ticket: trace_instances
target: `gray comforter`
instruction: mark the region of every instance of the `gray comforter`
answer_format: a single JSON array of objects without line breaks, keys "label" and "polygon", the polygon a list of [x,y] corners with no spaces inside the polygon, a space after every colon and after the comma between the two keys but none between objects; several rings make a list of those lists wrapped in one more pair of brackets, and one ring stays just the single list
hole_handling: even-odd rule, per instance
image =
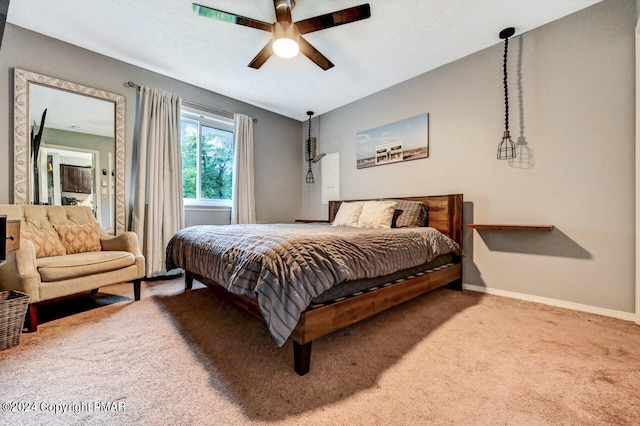
[{"label": "gray comforter", "polygon": [[370,229],[334,227],[316,224],[271,224],[261,225],[193,226],[180,231],[171,239],[166,252],[167,269],[181,268],[211,279],[231,292],[257,299],[271,334],[279,346],[283,345],[295,327],[302,312],[307,308],[314,297],[336,284],[346,281],[378,277],[425,263],[442,254],[460,252],[457,243],[433,228]]}]

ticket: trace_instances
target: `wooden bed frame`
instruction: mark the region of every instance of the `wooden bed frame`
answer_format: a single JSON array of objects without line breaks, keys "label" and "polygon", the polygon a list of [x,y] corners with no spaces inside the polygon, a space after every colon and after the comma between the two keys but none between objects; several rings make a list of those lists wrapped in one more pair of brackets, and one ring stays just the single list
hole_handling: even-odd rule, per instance
[{"label": "wooden bed frame", "polygon": [[[310,368],[311,350],[313,340],[352,324],[445,285],[456,290],[462,291],[462,263],[457,264],[406,280],[387,287],[383,287],[337,302],[303,312],[292,334],[294,357],[294,369],[300,376],[308,373]],[[463,194],[450,194],[452,195],[413,197],[396,197],[392,199],[421,201],[429,206],[429,226],[437,229],[456,241],[462,248],[462,220]],[[206,285],[216,293],[263,320],[257,300],[231,293],[210,279],[185,270],[185,288],[191,290],[194,278]],[[329,206],[329,222],[333,220],[342,201],[330,201]]]}]

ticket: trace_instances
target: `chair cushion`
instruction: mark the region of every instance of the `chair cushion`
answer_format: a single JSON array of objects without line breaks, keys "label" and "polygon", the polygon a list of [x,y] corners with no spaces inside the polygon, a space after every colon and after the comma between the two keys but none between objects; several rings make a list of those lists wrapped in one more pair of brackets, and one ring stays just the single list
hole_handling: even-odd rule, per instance
[{"label": "chair cushion", "polygon": [[47,282],[65,280],[85,276],[121,269],[135,264],[135,258],[132,253],[123,251],[100,251],[96,252],[77,253],[64,256],[46,257],[37,259],[36,264],[42,281]]}]

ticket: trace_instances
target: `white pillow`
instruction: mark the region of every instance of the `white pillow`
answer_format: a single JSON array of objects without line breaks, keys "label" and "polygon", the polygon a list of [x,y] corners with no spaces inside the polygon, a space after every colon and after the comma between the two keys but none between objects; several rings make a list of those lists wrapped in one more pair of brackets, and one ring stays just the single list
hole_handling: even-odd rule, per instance
[{"label": "white pillow", "polygon": [[397,203],[396,201],[368,201],[370,202],[365,202],[358,220],[357,227],[368,228],[375,228],[382,229],[391,228],[392,221]]},{"label": "white pillow", "polygon": [[358,224],[358,220],[360,215],[363,208],[364,202],[342,202],[331,226],[350,227],[356,227]]}]

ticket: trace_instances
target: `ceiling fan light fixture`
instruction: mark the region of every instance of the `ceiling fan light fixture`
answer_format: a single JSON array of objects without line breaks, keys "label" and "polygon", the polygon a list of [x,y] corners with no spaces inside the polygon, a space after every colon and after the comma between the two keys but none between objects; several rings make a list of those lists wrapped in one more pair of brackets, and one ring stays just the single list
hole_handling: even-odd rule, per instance
[{"label": "ceiling fan light fixture", "polygon": [[282,58],[290,58],[294,57],[298,54],[300,49],[298,44],[295,40],[288,38],[283,37],[283,38],[276,39],[273,43],[273,50],[276,55]]},{"label": "ceiling fan light fixture", "polygon": [[298,41],[299,34],[295,25],[287,22],[278,22],[275,24],[274,35],[274,39],[272,47],[275,54],[280,57],[285,58],[291,58],[296,56],[300,52],[300,48]]}]

